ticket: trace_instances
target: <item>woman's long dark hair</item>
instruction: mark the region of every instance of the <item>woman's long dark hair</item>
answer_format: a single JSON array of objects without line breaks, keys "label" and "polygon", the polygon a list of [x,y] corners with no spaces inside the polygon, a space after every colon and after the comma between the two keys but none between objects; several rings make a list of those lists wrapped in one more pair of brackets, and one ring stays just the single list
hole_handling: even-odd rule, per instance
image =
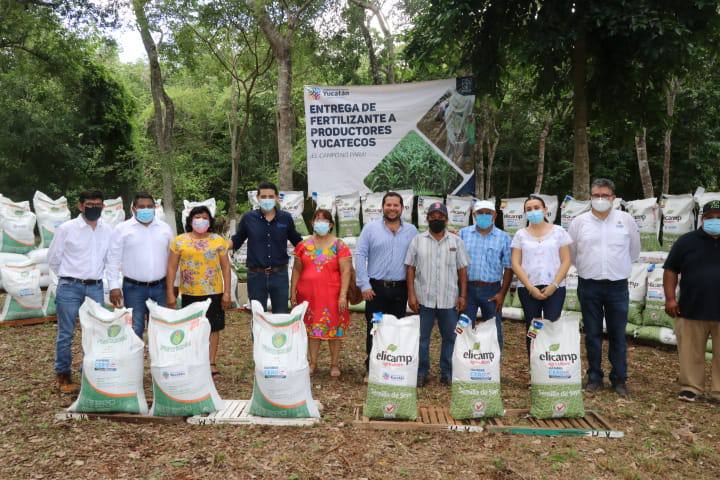
[{"label": "woman's long dark hair", "polygon": [[186,218],[185,225],[185,232],[188,233],[192,231],[192,221],[193,217],[199,214],[204,213],[208,214],[209,220],[209,227],[208,232],[213,232],[215,224],[215,221],[208,207],[201,205],[202,206],[197,206],[192,209]]},{"label": "woman's long dark hair", "polygon": [[[546,204],[543,198],[535,194],[530,194],[526,200],[524,201],[523,210],[525,213],[526,211],[526,205],[529,201],[533,200],[537,200],[541,202],[543,208],[547,208]],[[549,222],[546,216],[544,216],[544,221],[548,223],[550,223]]]}]

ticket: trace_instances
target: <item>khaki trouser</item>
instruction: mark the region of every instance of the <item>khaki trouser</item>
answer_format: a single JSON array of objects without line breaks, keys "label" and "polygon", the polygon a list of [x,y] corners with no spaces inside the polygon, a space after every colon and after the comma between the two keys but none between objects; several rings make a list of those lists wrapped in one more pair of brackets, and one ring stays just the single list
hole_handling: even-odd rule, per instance
[{"label": "khaki trouser", "polygon": [[677,339],[680,370],[679,379],[681,389],[691,391],[696,394],[703,394],[705,381],[705,354],[707,338],[712,336],[711,394],[714,398],[720,400],[720,321],[709,321],[691,320],[679,317],[675,321],[675,331]]}]

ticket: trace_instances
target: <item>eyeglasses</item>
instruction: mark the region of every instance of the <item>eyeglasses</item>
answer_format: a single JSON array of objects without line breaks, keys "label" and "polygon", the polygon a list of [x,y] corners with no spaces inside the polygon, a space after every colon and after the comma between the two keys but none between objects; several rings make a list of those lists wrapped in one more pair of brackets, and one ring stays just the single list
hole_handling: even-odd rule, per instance
[{"label": "eyeglasses", "polygon": [[594,194],[590,196],[593,199],[606,199],[608,200],[614,197],[614,195],[612,194]]}]

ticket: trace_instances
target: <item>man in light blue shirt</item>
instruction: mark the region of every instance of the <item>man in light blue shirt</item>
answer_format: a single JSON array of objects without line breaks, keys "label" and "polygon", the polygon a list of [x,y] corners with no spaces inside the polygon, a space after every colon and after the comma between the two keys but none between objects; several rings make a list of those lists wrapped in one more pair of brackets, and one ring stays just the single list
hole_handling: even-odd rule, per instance
[{"label": "man in light blue shirt", "polygon": [[502,319],[502,306],[513,276],[511,265],[511,238],[507,233],[495,227],[496,211],[494,203],[489,201],[477,201],[473,208],[475,224],[461,229],[460,234],[470,259],[470,264],[468,268],[468,281],[466,307],[464,312],[470,319],[476,319],[479,308],[483,321],[495,317],[500,348],[503,344]]},{"label": "man in light blue shirt", "polygon": [[407,250],[412,240],[418,233],[414,225],[402,221],[403,199],[397,192],[388,192],[382,199],[383,218],[369,223],[365,225],[358,240],[355,252],[356,284],[362,292],[365,303],[365,314],[367,326],[366,347],[367,356],[365,363],[367,370],[372,346],[372,338],[371,334],[373,313],[380,312],[393,315],[400,318],[405,316],[407,309],[407,299],[406,268],[404,262]]}]

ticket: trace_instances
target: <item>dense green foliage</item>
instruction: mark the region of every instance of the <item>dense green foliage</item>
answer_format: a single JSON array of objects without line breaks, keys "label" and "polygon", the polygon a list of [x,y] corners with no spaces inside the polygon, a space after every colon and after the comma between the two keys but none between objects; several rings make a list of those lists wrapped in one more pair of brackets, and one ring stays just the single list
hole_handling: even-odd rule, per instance
[{"label": "dense green foliage", "polygon": [[[720,60],[714,42],[719,38],[717,2],[701,1],[685,2],[545,2],[408,0],[398,1],[388,14],[395,29],[395,81],[417,81],[473,73],[478,80],[479,94],[492,105],[499,138],[492,179],[493,195],[526,195],[535,185],[539,136],[546,118],[552,115],[552,128],[546,144],[544,191],[562,196],[571,192],[573,176],[573,125],[570,50],[579,28],[588,34],[589,68],[588,79],[590,173],[616,179],[620,195],[628,199],[642,196],[634,139],[639,127],[646,127],[649,163],[656,192],[662,182],[663,138],[668,127],[672,127],[671,193],[684,193],[701,184],[710,190],[720,190]],[[161,197],[160,162],[152,132],[153,113],[147,63],[120,64],[115,46],[103,28],[113,9],[101,10],[79,0],[56,7],[12,0],[0,4],[0,138],[0,193],[17,200],[29,199],[35,189],[72,199],[81,189],[93,186],[127,199],[140,188]],[[213,197],[228,205],[231,164],[231,104],[236,83],[219,58],[236,58],[239,72],[247,75],[254,62],[240,31],[256,35],[259,29],[241,1],[177,2],[156,0],[151,19],[164,29],[160,54],[167,90],[176,107],[172,157],[175,167],[174,190],[178,210],[183,200]],[[382,33],[357,4],[328,0],[316,3],[317,19],[299,26],[301,33],[293,46],[294,188],[307,189],[302,89],[304,84],[368,84],[385,80],[390,57]],[[276,65],[258,78],[248,106],[241,101],[237,118],[248,118],[239,167],[238,211],[249,208],[245,193],[263,179],[277,180],[276,102]],[[374,189],[413,188],[417,191],[450,191],[460,179],[444,164],[445,175],[437,170],[433,151],[415,134],[404,140],[366,180]],[[666,116],[664,82],[673,75],[681,81],[673,118]],[[381,74],[372,74],[364,30],[367,26]],[[412,151],[412,163],[398,165],[399,151]],[[261,35],[255,39],[260,54],[269,47]],[[571,3],[581,6],[579,15],[566,15]]]}]

